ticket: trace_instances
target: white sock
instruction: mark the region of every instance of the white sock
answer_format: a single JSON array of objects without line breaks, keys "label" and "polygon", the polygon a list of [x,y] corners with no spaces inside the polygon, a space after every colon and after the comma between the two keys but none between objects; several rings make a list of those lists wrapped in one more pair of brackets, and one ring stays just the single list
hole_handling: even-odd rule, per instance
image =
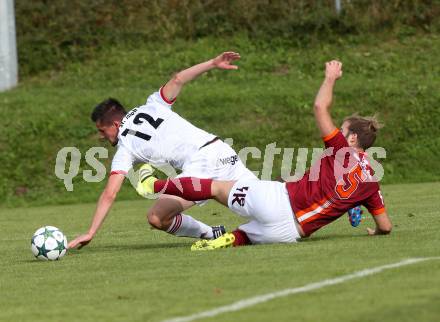
[{"label": "white sock", "polygon": [[167,232],[176,236],[183,237],[188,237],[201,238],[212,239],[213,237],[212,228],[209,226],[201,222],[196,220],[190,216],[183,214],[177,214],[173,219],[172,223],[168,229]]}]

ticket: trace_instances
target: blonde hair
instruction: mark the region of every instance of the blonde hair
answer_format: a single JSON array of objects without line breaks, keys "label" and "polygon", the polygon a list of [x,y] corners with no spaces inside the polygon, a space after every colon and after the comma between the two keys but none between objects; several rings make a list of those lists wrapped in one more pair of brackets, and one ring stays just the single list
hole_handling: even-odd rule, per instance
[{"label": "blonde hair", "polygon": [[356,113],[346,118],[345,117],[344,122],[348,122],[348,128],[349,132],[357,134],[358,143],[359,147],[365,150],[372,146],[376,139],[378,130],[384,126],[379,122],[377,114],[375,114],[372,116],[361,116]]}]

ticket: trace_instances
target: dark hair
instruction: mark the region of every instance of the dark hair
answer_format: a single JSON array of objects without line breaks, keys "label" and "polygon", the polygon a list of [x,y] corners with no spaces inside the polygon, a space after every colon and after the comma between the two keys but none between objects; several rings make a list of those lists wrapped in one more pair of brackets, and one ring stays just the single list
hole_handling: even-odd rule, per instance
[{"label": "dark hair", "polygon": [[98,122],[104,125],[109,125],[112,121],[116,120],[120,121],[126,114],[125,110],[121,103],[115,99],[109,98],[96,106],[93,111],[91,115],[92,121],[96,123]]},{"label": "dark hair", "polygon": [[375,142],[378,130],[384,126],[378,122],[377,115],[366,117],[361,116],[357,114],[352,114],[354,115],[348,117],[343,120],[349,123],[348,128],[349,132],[357,134],[358,144],[359,147],[365,150],[372,146]]}]

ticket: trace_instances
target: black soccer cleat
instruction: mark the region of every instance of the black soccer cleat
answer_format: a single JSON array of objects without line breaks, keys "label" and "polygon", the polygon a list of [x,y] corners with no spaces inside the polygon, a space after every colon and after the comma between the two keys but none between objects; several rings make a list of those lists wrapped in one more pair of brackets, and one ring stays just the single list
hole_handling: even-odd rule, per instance
[{"label": "black soccer cleat", "polygon": [[212,226],[213,239],[216,239],[225,234],[226,232],[225,226],[221,225],[217,226]]}]

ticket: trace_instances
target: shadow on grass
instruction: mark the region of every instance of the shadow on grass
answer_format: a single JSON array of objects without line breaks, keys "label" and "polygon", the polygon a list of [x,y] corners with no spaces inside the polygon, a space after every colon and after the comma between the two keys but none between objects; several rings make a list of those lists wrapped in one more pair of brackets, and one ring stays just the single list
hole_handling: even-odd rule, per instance
[{"label": "shadow on grass", "polygon": [[32,258],[34,259],[24,259],[17,262],[29,264],[41,264],[49,262],[52,262],[50,261],[40,260],[36,258]]},{"label": "shadow on grass", "polygon": [[88,246],[80,250],[76,249],[70,249],[69,252],[71,254],[78,254],[82,252],[93,253],[112,252],[125,251],[123,252],[132,251],[140,251],[160,249],[181,248],[185,247],[189,249],[192,243],[151,243],[149,244],[118,244],[94,246]]},{"label": "shadow on grass", "polygon": [[364,235],[360,234],[352,235],[354,234],[341,234],[333,235],[319,236],[315,237],[315,236],[308,238],[301,239],[300,243],[309,242],[324,241],[331,240],[344,239],[363,238],[371,238],[371,236],[369,236],[365,233]]},{"label": "shadow on grass", "polygon": [[[192,242],[171,243],[163,242],[162,243],[130,244],[118,244],[96,245],[87,246],[81,250],[75,249],[70,249],[67,255],[78,255],[82,253],[87,254],[92,254],[108,252],[131,252],[152,250],[185,248],[189,251]],[[318,236],[309,238],[305,238],[300,241],[300,243],[312,243],[322,241],[326,241],[359,238],[371,238],[370,236],[361,234],[336,234],[332,235]],[[20,262],[35,264],[49,262],[45,261],[34,259],[27,259]],[[269,245],[252,245],[245,247],[251,247],[256,248],[255,246],[264,248],[266,246],[273,246],[274,244]],[[283,246],[293,246],[289,244],[277,244]],[[244,249],[241,246],[240,249]]]},{"label": "shadow on grass", "polygon": [[[84,255],[88,254],[92,254],[112,252],[126,252],[124,253],[139,251],[155,250],[162,249],[181,248],[185,248],[190,249],[191,243],[157,243],[153,244],[121,244],[113,245],[87,246],[81,250],[75,249],[70,249],[66,255],[67,256],[74,256],[83,253]],[[42,264],[44,263],[61,261],[65,260],[64,258],[59,260],[53,261],[49,261],[41,260],[33,258],[26,259],[20,260],[21,263],[32,264]]]}]

